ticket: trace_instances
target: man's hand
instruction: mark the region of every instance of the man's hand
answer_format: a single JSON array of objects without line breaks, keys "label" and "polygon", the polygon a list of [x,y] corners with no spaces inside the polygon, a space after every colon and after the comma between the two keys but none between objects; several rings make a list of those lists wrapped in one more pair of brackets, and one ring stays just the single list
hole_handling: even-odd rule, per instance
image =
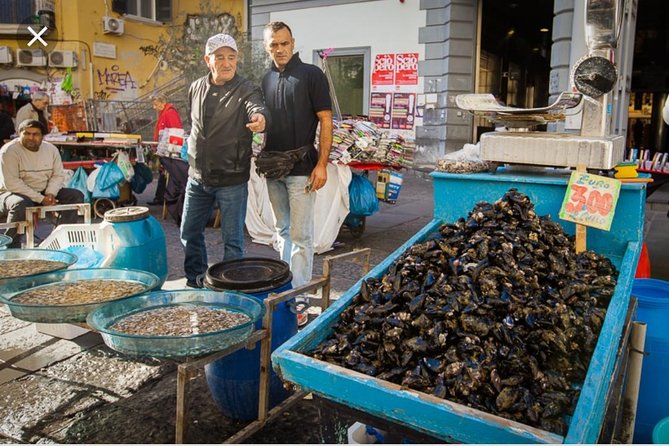
[{"label": "man's hand", "polygon": [[259,113],[255,113],[251,116],[250,123],[246,124],[246,127],[253,132],[260,133],[265,130],[266,122],[264,115]]},{"label": "man's hand", "polygon": [[56,205],[58,202],[53,194],[46,194],[43,199],[41,203],[41,205],[48,206]]},{"label": "man's hand", "polygon": [[318,163],[313,170],[309,178],[310,190],[314,191],[318,190],[324,186],[327,180],[327,170],[326,166],[323,166]]}]

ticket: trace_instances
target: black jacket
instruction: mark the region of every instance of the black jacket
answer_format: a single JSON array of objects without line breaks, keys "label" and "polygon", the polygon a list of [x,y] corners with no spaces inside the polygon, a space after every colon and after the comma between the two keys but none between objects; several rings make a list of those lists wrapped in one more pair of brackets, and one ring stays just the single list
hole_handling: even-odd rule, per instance
[{"label": "black jacket", "polygon": [[214,115],[208,125],[207,134],[204,133],[204,105],[210,85],[209,74],[193,82],[189,90],[189,99],[192,127],[188,142],[189,176],[207,186],[219,187],[237,185],[248,181],[250,174],[250,164],[252,152],[252,132],[244,126],[250,122],[250,117],[255,113],[262,113],[269,125],[269,113],[263,104],[261,90],[249,81],[237,75],[224,85],[224,92],[220,99]]},{"label": "black jacket", "polygon": [[4,112],[0,110],[0,144],[4,145],[4,141],[11,139],[11,135],[15,132],[15,126],[11,116]]}]

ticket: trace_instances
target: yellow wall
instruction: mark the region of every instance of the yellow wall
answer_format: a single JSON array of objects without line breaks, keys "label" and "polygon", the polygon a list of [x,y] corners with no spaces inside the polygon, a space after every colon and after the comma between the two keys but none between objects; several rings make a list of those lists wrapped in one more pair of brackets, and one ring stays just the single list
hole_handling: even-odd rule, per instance
[{"label": "yellow wall", "polygon": [[[200,0],[173,0],[173,22],[163,25],[158,25],[124,17],[105,9],[105,3],[111,7],[111,0],[55,0],[55,29],[47,37],[48,46],[46,51],[59,50],[72,50],[78,53],[78,67],[73,70],[73,84],[79,97],[83,99],[93,98],[119,100],[130,100],[149,93],[158,86],[168,83],[178,73],[156,69],[158,61],[154,56],[146,56],[139,48],[157,43],[161,34],[166,36],[169,26],[185,24],[187,14],[197,14],[200,10]],[[66,70],[57,68],[3,66],[0,70],[0,83],[12,76],[17,78],[22,75],[26,79],[44,79],[58,86]],[[237,28],[244,31],[245,0],[229,0],[221,1],[211,0],[211,8],[221,13],[226,12],[234,17]],[[123,35],[103,34],[102,16],[125,19]],[[114,45],[116,49],[116,59],[93,55],[95,42]],[[16,57],[15,51],[18,47],[27,48],[27,39],[0,35],[0,45],[9,46]]]}]

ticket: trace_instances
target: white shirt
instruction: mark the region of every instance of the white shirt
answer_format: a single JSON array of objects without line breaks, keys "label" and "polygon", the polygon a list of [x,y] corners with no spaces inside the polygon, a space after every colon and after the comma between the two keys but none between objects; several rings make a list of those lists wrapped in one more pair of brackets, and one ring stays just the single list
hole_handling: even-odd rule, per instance
[{"label": "white shirt", "polygon": [[10,192],[26,196],[36,203],[40,203],[44,198],[43,193],[56,195],[65,184],[67,177],[64,170],[59,150],[53,144],[43,141],[36,152],[28,150],[21,143],[18,137],[0,148],[0,192]]}]

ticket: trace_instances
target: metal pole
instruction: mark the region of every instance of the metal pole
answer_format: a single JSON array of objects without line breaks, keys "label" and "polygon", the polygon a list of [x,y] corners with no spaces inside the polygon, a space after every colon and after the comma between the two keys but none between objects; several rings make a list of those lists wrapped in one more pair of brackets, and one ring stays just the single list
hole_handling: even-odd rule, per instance
[{"label": "metal pole", "polygon": [[621,437],[622,444],[631,444],[633,439],[635,421],[638,401],[638,397],[644,352],[646,332],[646,323],[636,321],[632,321],[630,337],[630,344],[629,363],[625,386],[625,391],[623,401],[624,407],[623,416],[627,415],[628,421],[622,428]]},{"label": "metal pole", "polygon": [[331,265],[336,260],[340,260],[345,259],[355,263],[361,262],[362,272],[361,276],[365,276],[369,270],[371,250],[370,248],[362,248],[350,252],[332,256],[325,257],[323,264],[323,275],[326,280],[326,284],[323,286],[321,308],[323,312],[330,306],[330,295],[331,287],[330,283],[331,269]]},{"label": "metal pole", "polygon": [[[265,301],[265,312],[262,323],[263,328],[266,332],[266,336],[261,340],[260,357],[259,394],[258,417],[259,422],[263,423],[266,421],[269,408],[270,374],[271,368],[271,346],[272,334],[273,312],[275,308],[274,301],[268,297]],[[274,292],[269,295],[275,297]]]},{"label": "metal pole", "polygon": [[323,69],[329,86],[331,99],[332,100],[335,116],[335,117],[341,123],[342,116],[335,89],[334,84],[332,80],[329,67],[327,61],[327,56],[331,50],[317,50],[318,54],[322,61]]}]

